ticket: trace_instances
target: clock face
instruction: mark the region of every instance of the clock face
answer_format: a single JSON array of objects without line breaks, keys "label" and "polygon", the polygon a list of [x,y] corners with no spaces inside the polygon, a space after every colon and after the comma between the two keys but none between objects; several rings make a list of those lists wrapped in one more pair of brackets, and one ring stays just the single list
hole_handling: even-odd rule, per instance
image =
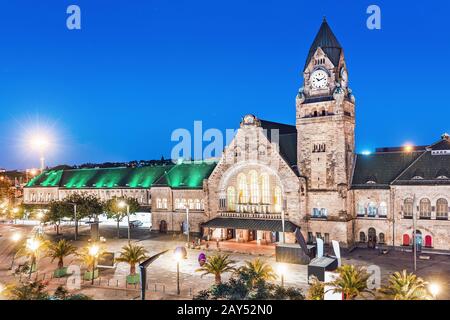
[{"label": "clock face", "polygon": [[318,89],[323,89],[327,87],[328,83],[328,74],[323,70],[316,70],[318,71],[314,71],[311,76],[311,83],[313,88]]}]

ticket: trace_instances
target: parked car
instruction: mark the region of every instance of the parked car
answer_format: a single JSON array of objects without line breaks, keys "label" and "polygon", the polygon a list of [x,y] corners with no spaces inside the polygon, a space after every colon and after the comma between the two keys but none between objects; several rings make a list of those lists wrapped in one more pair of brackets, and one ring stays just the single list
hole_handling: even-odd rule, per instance
[{"label": "parked car", "polygon": [[143,222],[139,220],[133,220],[135,221],[130,221],[130,228],[137,228],[142,226],[143,224]]}]

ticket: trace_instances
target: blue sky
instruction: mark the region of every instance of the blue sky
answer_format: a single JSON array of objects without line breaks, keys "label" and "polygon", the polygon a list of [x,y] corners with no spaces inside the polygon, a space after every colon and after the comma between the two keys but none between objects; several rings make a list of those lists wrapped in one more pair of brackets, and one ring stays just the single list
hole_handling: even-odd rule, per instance
[{"label": "blue sky", "polygon": [[[429,144],[439,139],[441,134],[449,131],[448,80],[450,41],[448,19],[450,5],[448,1],[367,1],[361,0],[317,1],[181,0],[58,0],[24,0],[4,1],[0,5],[0,167],[19,168],[38,166],[37,155],[28,147],[27,138],[35,130],[49,130],[54,139],[47,155],[49,165],[159,158],[169,156],[174,143],[170,141],[171,132],[177,128],[192,129],[194,120],[203,120],[203,128],[236,128],[243,114],[252,113],[263,119],[295,124],[295,94],[302,83],[301,72],[310,46],[324,15],[344,48],[349,69],[350,85],[357,99],[357,118],[356,141],[358,151],[383,146],[401,145],[408,141],[418,144]],[[82,14],[82,30],[71,31],[66,28],[66,8],[71,4],[79,4]],[[373,31],[366,28],[366,8],[372,4],[380,5],[382,12],[382,29]]]}]

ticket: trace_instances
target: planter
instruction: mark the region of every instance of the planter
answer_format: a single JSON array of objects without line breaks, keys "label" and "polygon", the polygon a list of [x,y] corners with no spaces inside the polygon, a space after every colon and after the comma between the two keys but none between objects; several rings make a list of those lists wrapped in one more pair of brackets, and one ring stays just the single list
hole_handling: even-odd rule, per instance
[{"label": "planter", "polygon": [[89,280],[95,279],[98,278],[99,272],[99,270],[97,269],[95,269],[93,277],[92,275],[92,271],[85,271],[84,276],[84,278],[83,279],[88,281]]},{"label": "planter", "polygon": [[67,267],[63,267],[63,268],[56,269],[53,274],[55,278],[59,278],[64,277],[67,275]]},{"label": "planter", "polygon": [[138,274],[134,274],[136,275],[128,275],[126,278],[127,284],[135,284],[139,283],[140,279],[140,275]]}]

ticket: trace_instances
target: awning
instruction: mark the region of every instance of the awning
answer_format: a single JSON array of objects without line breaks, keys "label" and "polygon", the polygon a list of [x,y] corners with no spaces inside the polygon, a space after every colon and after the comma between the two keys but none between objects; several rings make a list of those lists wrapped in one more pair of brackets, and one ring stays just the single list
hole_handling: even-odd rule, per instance
[{"label": "awning", "polygon": [[[249,219],[229,218],[218,217],[206,222],[202,224],[203,227],[214,228],[244,229],[250,230],[254,230],[275,231],[282,232],[282,221],[280,220]],[[286,220],[285,223],[285,232],[294,232],[298,227],[291,222]]]}]

